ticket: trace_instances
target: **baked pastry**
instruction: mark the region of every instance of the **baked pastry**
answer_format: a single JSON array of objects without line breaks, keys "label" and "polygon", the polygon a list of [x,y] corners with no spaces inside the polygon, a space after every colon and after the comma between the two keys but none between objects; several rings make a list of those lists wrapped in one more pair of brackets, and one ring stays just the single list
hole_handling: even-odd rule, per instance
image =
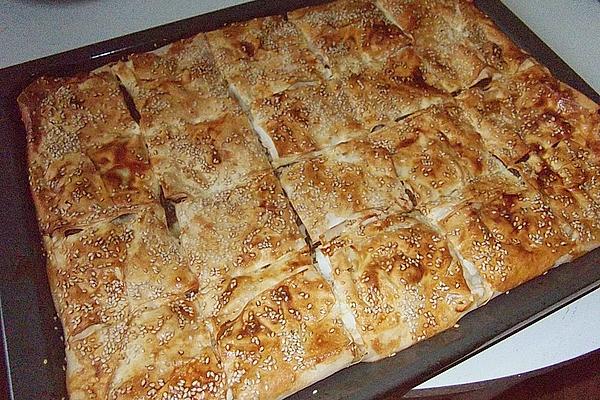
[{"label": "baked pastry", "polygon": [[541,193],[527,186],[524,182],[504,176],[482,176],[452,196],[446,203],[431,211],[429,215],[438,225],[452,244],[464,267],[469,269],[473,280],[471,287],[476,288],[480,301],[485,301],[493,296],[511,289],[545,272],[553,267],[570,260],[573,247],[573,237],[566,221],[548,205]]},{"label": "baked pastry", "polygon": [[227,385],[221,362],[214,348],[209,330],[205,321],[198,319],[198,311],[193,301],[186,299],[179,299],[151,309],[136,313],[128,319],[115,324],[100,325],[77,336],[66,339],[67,383],[71,400],[123,399],[192,397],[208,399],[226,399]]},{"label": "baked pastry", "polygon": [[325,69],[309,49],[297,27],[282,16],[271,16],[229,25],[221,29],[207,33],[207,37],[219,68],[243,104],[248,105],[254,101],[279,93],[289,88],[308,83],[319,82],[325,75]]},{"label": "baked pastry", "polygon": [[342,78],[352,73],[359,73],[365,65],[375,64],[385,61],[388,57],[409,44],[409,38],[380,11],[372,2],[365,0],[342,0],[334,2],[305,8],[287,13],[291,21],[298,26],[305,36],[310,46],[331,70],[336,78]]},{"label": "baked pastry", "polygon": [[151,204],[157,202],[159,188],[152,171],[145,146],[141,138],[139,129],[129,112],[116,79],[107,73],[100,73],[67,78],[41,78],[35,81],[20,94],[18,101],[27,132],[27,149],[29,164],[30,185],[42,233],[51,233],[58,229],[79,228],[101,220],[107,220],[129,211],[141,204]]},{"label": "baked pastry", "polygon": [[261,138],[263,144],[267,148],[275,166],[280,166],[295,161],[312,152],[366,135],[367,131],[359,121],[357,112],[337,81],[331,81],[316,84],[306,85],[285,91],[266,98],[255,101],[250,108],[254,128]]},{"label": "baked pastry", "polygon": [[584,191],[593,199],[596,204],[600,204],[600,158],[594,150],[581,145],[573,140],[566,140],[559,143],[549,151],[542,154],[542,156],[550,166],[562,179],[565,185],[570,188],[578,188]]},{"label": "baked pastry", "polygon": [[70,232],[68,236],[58,235],[43,238],[48,259],[47,265],[49,279],[53,288],[53,297],[67,337],[77,335],[86,330],[107,323],[115,324],[126,320],[136,311],[197,290],[198,282],[189,269],[189,261],[180,253],[176,240],[169,234],[163,210],[159,207],[149,207],[138,212],[119,217],[113,221],[100,223],[82,230]]},{"label": "baked pastry", "polygon": [[267,155],[245,117],[238,109],[223,114],[218,118],[196,124],[181,123],[170,125],[164,125],[155,130],[143,131],[153,168],[166,198],[177,201],[190,196],[205,197],[238,185],[248,176],[263,171],[267,171],[271,169]]},{"label": "baked pastry", "polygon": [[204,34],[199,34],[192,38],[185,39],[152,52],[131,56],[127,62],[116,63],[112,68],[127,88],[139,112],[141,131],[147,144],[153,167],[161,184],[164,196],[169,200],[178,201],[188,196],[205,196],[235,186],[247,175],[271,168],[266,155],[240,108],[228,94],[227,85],[216,65]]},{"label": "baked pastry", "polygon": [[347,94],[360,120],[366,129],[370,130],[399,120],[408,115],[432,105],[441,103],[448,98],[440,91],[426,84],[423,79],[420,59],[412,47],[405,47],[392,54],[385,62],[380,65],[365,67],[359,72],[343,79],[343,89]]},{"label": "baked pastry", "polygon": [[422,112],[414,114],[399,122],[372,133],[368,140],[375,146],[384,149],[390,154],[397,174],[409,190],[413,203],[420,209],[425,211],[468,184],[472,179],[480,175],[509,173],[493,156],[486,151],[480,136],[468,123],[464,114],[455,104],[449,102],[443,105],[430,107]]},{"label": "baked pastry", "polygon": [[527,160],[516,165],[515,169],[532,187],[541,192],[553,211],[568,223],[571,235],[574,239],[573,255],[578,256],[584,254],[600,246],[600,206],[589,194],[580,187],[566,184],[562,177],[551,168],[548,163],[536,154],[531,154]]},{"label": "baked pastry", "polygon": [[521,50],[500,31],[491,20],[476,8],[470,1],[458,0],[445,1],[441,0],[426,1],[414,0],[377,0],[377,3],[402,30],[412,37],[416,51],[422,57],[425,80],[430,84],[451,93],[470,87],[488,78],[502,74],[509,74],[517,70],[522,62],[529,56]]},{"label": "baked pastry", "polygon": [[296,217],[273,172],[266,172],[252,177],[238,186],[208,198],[190,199],[175,205],[178,221],[181,228],[180,240],[184,251],[192,261],[191,266],[199,280],[202,292],[205,296],[206,304],[204,308],[207,314],[212,315],[218,305],[218,299],[225,289],[228,279],[246,275],[268,266],[290,252],[300,251],[306,247],[305,239],[296,222]]},{"label": "baked pastry", "polygon": [[350,141],[324,151],[317,156],[282,168],[280,177],[282,186],[303,223],[313,243],[317,243],[326,231],[347,220],[387,210],[409,210],[413,207],[406,193],[404,184],[397,178],[391,158],[384,149],[377,148],[366,141]]},{"label": "baked pastry", "polygon": [[281,399],[352,364],[360,355],[352,338],[343,324],[339,304],[326,280],[309,264],[288,277],[261,291],[255,291],[252,285],[239,286],[239,295],[249,298],[243,308],[234,314],[229,313],[218,326],[217,343],[228,379],[227,384],[234,399],[255,399],[260,398]]},{"label": "baked pastry", "polygon": [[280,399],[354,363],[381,359],[451,327],[466,313],[497,295],[600,246],[600,117],[597,104],[562,83],[509,40],[470,0],[340,0],[287,13],[235,23],[74,77],[37,79],[18,98],[26,131],[30,183],[46,253],[49,282],[65,338],[69,398],[78,400],[241,399]]},{"label": "baked pastry", "polygon": [[522,159],[531,151],[539,152],[552,151],[552,147],[570,138],[593,149],[599,137],[599,125],[598,106],[573,89],[557,80],[542,66],[532,61],[526,61],[514,75],[506,76],[493,81],[487,89],[473,88],[459,95],[462,107],[470,114],[471,119],[492,151],[508,165],[512,165]]},{"label": "baked pastry", "polygon": [[147,131],[165,124],[169,125],[184,122],[194,124],[219,118],[226,112],[238,108],[228,94],[227,83],[217,68],[213,55],[210,51],[204,34],[199,34],[188,39],[184,39],[151,52],[131,55],[127,61],[115,64],[112,68],[132,98],[139,116],[142,130]]},{"label": "baked pastry", "polygon": [[473,299],[459,262],[452,254],[444,237],[423,221],[418,214],[393,214],[388,216],[373,217],[349,223],[340,235],[328,240],[318,249],[321,271],[332,279],[338,295],[344,306],[344,311],[352,314],[346,319],[352,321],[354,338],[367,352],[362,361],[375,361],[393,354],[415,343],[453,326],[464,313],[470,309]]}]

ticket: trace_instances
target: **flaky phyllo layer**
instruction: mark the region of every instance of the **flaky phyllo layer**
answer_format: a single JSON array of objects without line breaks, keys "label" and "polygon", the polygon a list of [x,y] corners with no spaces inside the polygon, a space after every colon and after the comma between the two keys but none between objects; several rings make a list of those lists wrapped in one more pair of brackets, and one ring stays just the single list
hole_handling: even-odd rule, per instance
[{"label": "flaky phyllo layer", "polygon": [[27,130],[30,184],[46,252],[49,281],[65,334],[68,388],[71,400],[162,399],[277,399],[288,395],[354,363],[379,360],[455,325],[461,316],[495,296],[597,247],[600,242],[600,130],[598,105],[558,80],[518,47],[469,1],[344,0],[226,26],[88,73],[68,78],[39,78],[20,95],[19,103]]}]

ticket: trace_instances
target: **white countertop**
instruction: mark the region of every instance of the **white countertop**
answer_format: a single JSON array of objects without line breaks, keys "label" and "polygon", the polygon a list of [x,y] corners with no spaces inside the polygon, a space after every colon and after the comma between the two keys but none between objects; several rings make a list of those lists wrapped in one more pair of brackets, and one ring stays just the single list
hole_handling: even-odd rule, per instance
[{"label": "white countertop", "polygon": [[[239,0],[172,0],[168,2],[161,0],[82,0],[64,1],[42,0],[2,0],[0,4],[0,68],[156,26],[244,2]],[[473,382],[516,374],[554,364],[600,348],[600,290],[597,290],[419,386],[424,388]],[[596,0],[504,0],[502,1],[595,89],[600,93],[600,73],[598,69],[600,58],[600,2]]]}]

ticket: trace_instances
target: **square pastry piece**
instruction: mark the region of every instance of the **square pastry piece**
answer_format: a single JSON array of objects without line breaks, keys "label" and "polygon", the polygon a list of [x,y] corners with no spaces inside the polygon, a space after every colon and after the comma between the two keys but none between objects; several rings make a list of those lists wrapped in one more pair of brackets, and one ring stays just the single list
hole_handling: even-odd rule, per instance
[{"label": "square pastry piece", "polygon": [[223,285],[228,278],[246,275],[269,265],[287,253],[301,250],[307,245],[296,222],[294,213],[275,176],[272,171],[254,176],[238,186],[204,199],[189,199],[176,205],[176,211],[181,230],[180,240],[184,252],[190,256],[193,268],[199,279],[202,291],[213,296],[221,295]]},{"label": "square pastry piece", "polygon": [[468,184],[473,178],[482,174],[509,172],[485,150],[482,139],[468,123],[460,109],[453,104],[448,104],[441,106],[434,106],[383,129],[376,131],[369,136],[369,140],[374,146],[383,148],[390,153],[398,176],[409,188],[413,197],[413,201],[420,209],[425,210],[437,204],[455,191]]},{"label": "square pastry piece", "polygon": [[204,322],[198,318],[198,310],[192,301],[181,298],[155,308],[136,313],[127,320],[113,324],[105,324],[66,341],[67,385],[70,400],[89,400],[188,399],[226,399],[226,380],[221,362],[212,345],[211,335]]},{"label": "square pastry piece", "polygon": [[297,159],[304,154],[356,138],[366,134],[350,101],[337,82],[329,81],[317,84],[307,85],[289,90],[257,101],[252,104],[251,109],[254,127],[259,134],[262,142],[269,152],[275,166],[286,164]]},{"label": "square pastry piece", "polygon": [[341,86],[349,98],[355,111],[364,127],[369,130],[384,125],[389,124],[417,111],[424,109],[433,104],[438,104],[448,99],[444,93],[428,85],[423,79],[421,68],[421,60],[412,47],[405,47],[392,55],[379,67],[370,66],[365,68],[357,74],[353,74],[342,80]]},{"label": "square pastry piece", "polygon": [[561,176],[550,168],[548,163],[535,154],[531,154],[527,160],[516,164],[515,169],[532,187],[541,192],[553,211],[569,224],[571,236],[573,236],[575,244],[572,254],[578,256],[588,252],[600,246],[600,203],[596,203],[590,195],[579,187],[575,186],[568,187]]},{"label": "square pastry piece", "polygon": [[197,124],[184,123],[168,126],[164,126],[146,133],[146,140],[154,170],[159,179],[166,198],[173,200],[179,200],[189,196],[198,197],[207,197],[213,194],[236,186],[242,183],[246,177],[258,172],[271,169],[266,153],[249,124],[247,118],[240,112],[229,112],[216,119]]},{"label": "square pastry piece", "polygon": [[494,176],[481,177],[454,195],[449,201],[430,213],[452,244],[463,264],[473,276],[479,275],[482,279],[480,287],[475,289],[482,291],[481,297],[485,300],[496,294],[507,291],[545,272],[558,264],[569,261],[573,243],[566,221],[548,205],[542,194],[515,180]]},{"label": "square pastry piece", "polygon": [[298,84],[320,81],[324,76],[323,66],[309,50],[304,38],[296,26],[281,16],[270,16],[230,25],[207,34],[210,45],[214,53],[217,64],[227,80],[245,104],[283,91]]},{"label": "square pastry piece", "polygon": [[582,190],[590,196],[597,205],[600,205],[600,154],[595,149],[591,149],[583,146],[574,140],[564,140],[552,148],[542,154],[542,158],[546,161],[552,170],[561,178],[564,185],[569,188]]},{"label": "square pastry piece", "polygon": [[339,78],[361,71],[364,65],[381,63],[400,49],[408,45],[410,41],[397,26],[388,20],[384,15],[372,2],[365,0],[339,0],[330,3],[301,9],[288,13],[290,20],[298,26],[306,37],[311,47],[333,71],[335,77]]},{"label": "square pastry piece", "polygon": [[[352,338],[344,326],[338,302],[328,283],[314,268],[310,256],[303,267],[295,269],[293,273],[265,288],[241,281],[232,288],[235,299],[230,304],[235,305],[235,312],[226,308],[217,325],[217,348],[222,357],[231,399],[281,399],[348,366],[357,360],[357,350]],[[269,267],[260,272],[269,274]]]},{"label": "square pastry piece", "polygon": [[171,236],[167,228],[164,214],[160,207],[153,207],[78,231],[67,232],[68,236],[58,234],[51,237],[44,237],[45,250],[48,256],[47,268],[54,301],[63,325],[66,337],[71,337],[104,324],[117,324],[128,320],[132,314],[138,310],[164,303],[170,299],[197,290],[198,284],[187,259],[180,253],[177,241]]},{"label": "square pastry piece", "polygon": [[414,39],[414,46],[423,59],[426,81],[432,85],[451,93],[469,87],[486,78],[499,73],[511,73],[517,70],[520,64],[528,57],[497,28],[494,23],[476,8],[470,1],[460,0],[445,1],[441,0],[426,1],[414,0],[378,0],[377,2],[390,18]]},{"label": "square pastry piece", "polygon": [[453,326],[461,316],[471,308],[473,299],[459,262],[452,254],[445,239],[415,214],[395,214],[384,217],[375,217],[352,224],[347,224],[346,229],[340,236],[325,243],[318,249],[318,259],[323,272],[332,277],[338,298],[344,302],[344,311],[348,313],[347,318],[355,321],[353,332],[356,341],[364,346],[366,355],[363,361],[375,361],[393,354],[415,343]]},{"label": "square pastry piece", "polygon": [[108,73],[100,73],[68,78],[40,78],[33,83],[19,96],[18,101],[27,131],[30,185],[42,233],[51,233],[57,229],[75,228],[85,226],[96,221],[113,218],[138,206],[156,202],[158,198],[158,184],[152,173],[146,149],[139,133],[139,128],[130,115],[116,79]]},{"label": "square pastry piece", "polygon": [[327,230],[347,220],[387,210],[410,210],[412,206],[403,184],[398,178],[389,154],[385,149],[375,147],[365,141],[351,141],[323,151],[316,157],[282,168],[280,177],[282,185],[295,209],[307,230],[312,242],[316,243]]},{"label": "square pastry piece", "polygon": [[491,150],[507,164],[511,165],[523,158],[530,151],[549,151],[561,141],[568,139],[577,141],[584,146],[590,146],[600,150],[600,118],[598,105],[576,91],[557,80],[542,66],[533,62],[526,62],[517,74],[492,81],[489,87],[485,90],[473,88],[460,95],[461,106],[469,113],[472,122],[481,134]]},{"label": "square pastry piece", "polygon": [[119,62],[111,68],[117,74],[131,96],[140,115],[140,124],[144,132],[154,129],[159,126],[185,122],[193,124],[218,118],[235,106],[227,91],[227,85],[217,68],[204,34],[200,34],[190,38],[184,39],[151,52],[131,55],[127,62]]}]

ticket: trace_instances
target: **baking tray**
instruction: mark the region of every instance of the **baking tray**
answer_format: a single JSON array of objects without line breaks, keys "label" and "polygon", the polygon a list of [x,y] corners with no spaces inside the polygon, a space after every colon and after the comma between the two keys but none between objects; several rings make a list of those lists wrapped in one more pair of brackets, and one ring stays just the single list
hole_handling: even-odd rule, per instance
[{"label": "baking tray", "polygon": [[[0,219],[3,227],[0,234],[0,347],[5,354],[9,398],[17,400],[51,400],[66,398],[62,331],[51,299],[35,214],[27,183],[25,134],[16,103],[16,95],[36,77],[43,74],[64,76],[93,69],[136,52],[148,51],[179,39],[218,28],[226,23],[277,14],[324,1],[276,0],[259,0],[95,44],[0,70]],[[398,396],[418,384],[484,349],[600,286],[600,249],[569,264],[564,265],[493,300],[483,308],[473,311],[460,321],[460,327],[447,331],[377,363],[362,363],[346,369],[294,395],[292,399],[366,399],[382,397],[393,393]],[[514,41],[548,67],[559,78],[599,103],[600,96],[498,0],[475,1]]]}]

